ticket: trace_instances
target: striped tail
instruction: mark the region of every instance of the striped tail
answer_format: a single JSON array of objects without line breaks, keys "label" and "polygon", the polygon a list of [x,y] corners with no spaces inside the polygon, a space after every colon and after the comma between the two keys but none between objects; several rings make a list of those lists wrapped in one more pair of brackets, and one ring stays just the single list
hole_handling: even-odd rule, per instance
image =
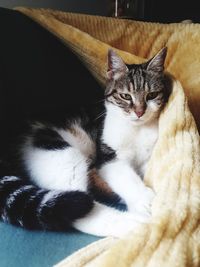
[{"label": "striped tail", "polygon": [[83,192],[77,191],[72,191],[66,192],[55,190],[47,190],[38,188],[37,186],[31,185],[19,178],[14,176],[5,176],[0,179],[0,216],[3,221],[29,229],[44,229],[60,231],[65,231],[71,226],[73,221],[82,217],[88,213],[93,208],[93,200],[90,196]]}]

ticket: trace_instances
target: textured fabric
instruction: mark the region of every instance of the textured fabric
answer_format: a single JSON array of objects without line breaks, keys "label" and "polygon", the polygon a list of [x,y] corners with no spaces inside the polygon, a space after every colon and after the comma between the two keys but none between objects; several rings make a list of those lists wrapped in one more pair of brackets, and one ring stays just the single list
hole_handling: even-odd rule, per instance
[{"label": "textured fabric", "polygon": [[95,242],[79,250],[56,265],[54,266],[56,267],[75,266],[73,267],[84,266],[90,264],[91,261],[92,263],[94,258],[95,260],[104,253],[108,249],[116,243],[118,241],[114,238],[112,237],[108,237],[103,239],[102,239]]},{"label": "textured fabric", "polygon": [[[125,238],[110,246],[104,251],[101,246],[102,254],[95,257],[93,252],[87,261],[82,261],[82,257],[78,254],[76,263],[68,261],[64,266],[92,266],[99,267],[116,266],[120,267],[131,266],[150,266],[154,267],[173,266],[200,266],[200,152],[199,135],[193,118],[189,110],[186,98],[179,81],[173,80],[173,92],[165,109],[160,118],[159,125],[159,138],[150,161],[146,175],[146,182],[153,187],[157,195],[152,206],[153,219],[151,223],[141,226],[135,233],[131,233]],[[172,24],[167,25],[132,21],[72,14],[46,10],[37,10],[21,8],[19,10],[37,21],[52,32],[76,53],[100,82],[105,83],[106,54],[109,46],[115,47],[127,63],[136,63],[141,62],[142,58],[149,58],[165,45],[169,46],[166,62],[167,70],[180,80],[189,99],[189,104],[198,125],[200,126],[200,121],[198,117],[200,92],[200,77],[199,73],[200,67],[200,25]],[[87,253],[87,247],[84,252]]]}]

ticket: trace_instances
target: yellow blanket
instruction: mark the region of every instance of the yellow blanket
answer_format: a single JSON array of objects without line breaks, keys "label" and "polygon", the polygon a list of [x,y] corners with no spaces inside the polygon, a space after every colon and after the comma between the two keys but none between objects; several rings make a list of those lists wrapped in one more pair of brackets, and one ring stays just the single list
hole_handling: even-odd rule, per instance
[{"label": "yellow blanket", "polygon": [[[122,240],[116,240],[109,238],[100,241],[76,253],[57,266],[85,266],[106,267],[115,266],[120,267],[135,266],[162,267],[166,266],[195,267],[200,267],[200,148],[199,135],[196,127],[197,123],[200,131],[200,119],[198,118],[200,94],[200,24],[165,24],[138,22],[134,21],[74,14],[42,9],[17,8],[22,12],[38,22],[53,33],[77,54],[97,79],[104,84],[105,80],[106,57],[109,46],[114,47],[127,63],[137,63],[142,62],[144,58],[150,58],[164,46],[168,46],[168,53],[166,61],[166,69],[176,77],[173,81],[173,91],[168,103],[161,115],[159,123],[159,138],[148,166],[145,180],[156,191],[156,197],[153,203],[152,210],[153,218],[151,224],[143,225],[135,232],[131,233]],[[195,118],[196,124],[189,110],[185,94],[187,95],[190,108]]]}]

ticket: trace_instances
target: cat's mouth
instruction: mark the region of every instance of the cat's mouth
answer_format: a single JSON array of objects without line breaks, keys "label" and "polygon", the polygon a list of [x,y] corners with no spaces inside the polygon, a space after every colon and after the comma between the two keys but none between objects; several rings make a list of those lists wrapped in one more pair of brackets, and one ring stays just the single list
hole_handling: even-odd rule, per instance
[{"label": "cat's mouth", "polygon": [[139,117],[133,116],[129,119],[135,124],[139,124],[138,125],[144,124],[148,122],[152,119],[153,119],[151,115],[150,117],[149,114],[145,114],[147,113],[143,114],[143,116]]},{"label": "cat's mouth", "polygon": [[143,114],[143,115],[139,117],[135,116],[135,113],[134,116],[132,118],[133,121],[144,121],[145,119],[145,114]]}]

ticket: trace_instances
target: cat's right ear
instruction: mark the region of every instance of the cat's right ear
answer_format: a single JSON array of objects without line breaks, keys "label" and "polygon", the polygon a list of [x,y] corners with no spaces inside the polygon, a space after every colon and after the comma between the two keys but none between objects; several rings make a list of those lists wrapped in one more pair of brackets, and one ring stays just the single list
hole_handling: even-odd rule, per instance
[{"label": "cat's right ear", "polygon": [[120,57],[111,49],[109,49],[108,54],[108,61],[107,78],[110,79],[114,79],[114,80],[118,79],[127,73],[128,69],[126,65]]}]

